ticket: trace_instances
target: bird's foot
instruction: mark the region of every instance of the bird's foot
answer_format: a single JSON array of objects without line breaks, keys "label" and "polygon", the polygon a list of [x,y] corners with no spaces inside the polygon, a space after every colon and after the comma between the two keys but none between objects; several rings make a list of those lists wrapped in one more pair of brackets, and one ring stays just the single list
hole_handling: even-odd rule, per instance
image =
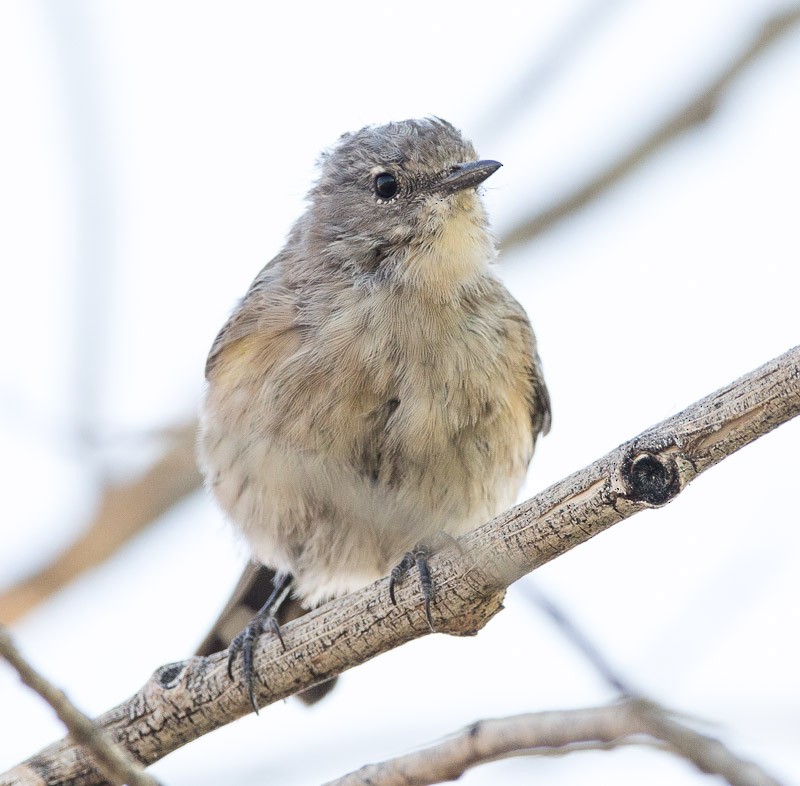
[{"label": "bird's foot", "polygon": [[262,633],[271,632],[278,637],[282,647],[286,650],[279,624],[275,615],[291,589],[291,575],[276,584],[273,592],[268,600],[252,619],[245,629],[238,634],[231,642],[228,648],[228,656],[227,669],[229,677],[233,681],[233,664],[237,656],[241,651],[242,659],[243,678],[253,710],[258,714],[258,706],[255,699],[254,680],[253,653],[256,642]]},{"label": "bird's foot", "polygon": [[431,613],[431,603],[435,595],[428,561],[431,556],[445,546],[453,546],[461,552],[461,547],[453,537],[446,533],[440,532],[433,538],[424,540],[415,545],[413,549],[405,554],[399,563],[392,569],[389,579],[389,593],[392,604],[396,606],[395,588],[397,584],[401,582],[412,568],[416,565],[419,573],[419,579],[423,597],[425,613],[431,631],[435,630]]}]

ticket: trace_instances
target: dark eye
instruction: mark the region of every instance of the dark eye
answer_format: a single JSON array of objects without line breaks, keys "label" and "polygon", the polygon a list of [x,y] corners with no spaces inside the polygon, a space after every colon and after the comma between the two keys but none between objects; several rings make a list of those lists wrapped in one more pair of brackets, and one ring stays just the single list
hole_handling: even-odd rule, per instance
[{"label": "dark eye", "polygon": [[394,176],[388,173],[381,173],[376,176],[374,182],[375,191],[380,198],[385,199],[390,199],[396,195],[398,188],[397,180]]}]

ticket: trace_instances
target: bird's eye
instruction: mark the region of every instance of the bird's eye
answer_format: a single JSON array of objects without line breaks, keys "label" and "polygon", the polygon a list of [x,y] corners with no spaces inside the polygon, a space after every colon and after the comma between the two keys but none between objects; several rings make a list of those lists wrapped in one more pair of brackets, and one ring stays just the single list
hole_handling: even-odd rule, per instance
[{"label": "bird's eye", "polygon": [[381,173],[376,176],[374,182],[375,191],[380,198],[385,199],[390,199],[395,196],[398,190],[398,184],[396,178],[392,175],[388,173]]}]

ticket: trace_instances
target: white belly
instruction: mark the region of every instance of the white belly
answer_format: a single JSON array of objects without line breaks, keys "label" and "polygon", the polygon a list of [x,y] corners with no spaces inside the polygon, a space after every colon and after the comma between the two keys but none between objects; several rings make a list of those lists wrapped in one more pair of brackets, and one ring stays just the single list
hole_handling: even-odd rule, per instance
[{"label": "white belly", "polygon": [[525,473],[519,471],[512,477],[506,472],[478,480],[471,474],[458,477],[446,465],[463,466],[445,456],[429,470],[394,487],[378,483],[346,466],[312,453],[294,451],[263,438],[239,438],[229,435],[218,442],[212,459],[214,466],[231,468],[220,475],[213,490],[247,541],[255,557],[269,567],[294,575],[297,594],[309,605],[315,605],[327,599],[350,592],[388,574],[393,566],[419,541],[441,531],[457,536],[478,526],[513,503]]}]

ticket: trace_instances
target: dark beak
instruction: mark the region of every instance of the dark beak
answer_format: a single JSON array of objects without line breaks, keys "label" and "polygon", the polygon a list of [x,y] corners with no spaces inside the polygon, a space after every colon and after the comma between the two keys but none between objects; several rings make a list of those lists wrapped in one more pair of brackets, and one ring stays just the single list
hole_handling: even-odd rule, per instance
[{"label": "dark beak", "polygon": [[451,168],[450,172],[443,178],[430,186],[430,190],[437,193],[450,194],[460,190],[476,187],[500,168],[503,164],[492,160],[483,160],[475,162],[465,163]]}]

